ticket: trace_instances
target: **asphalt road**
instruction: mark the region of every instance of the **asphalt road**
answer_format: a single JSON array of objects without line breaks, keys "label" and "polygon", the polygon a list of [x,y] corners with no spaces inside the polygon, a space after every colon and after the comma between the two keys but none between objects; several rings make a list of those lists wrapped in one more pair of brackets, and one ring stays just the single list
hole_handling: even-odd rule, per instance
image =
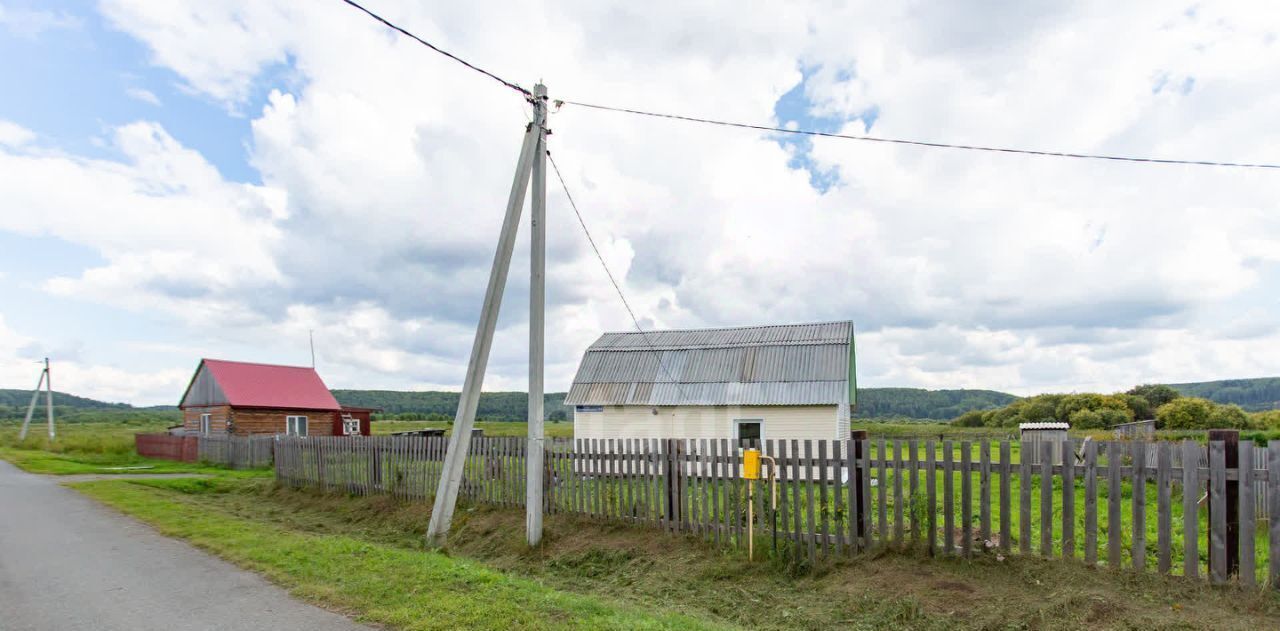
[{"label": "asphalt road", "polygon": [[325,631],[368,629],[340,615],[294,600],[283,590],[254,575],[178,541],[164,537],[147,526],[93,502],[48,477],[27,474],[0,459],[0,631],[129,631],[288,630]]}]

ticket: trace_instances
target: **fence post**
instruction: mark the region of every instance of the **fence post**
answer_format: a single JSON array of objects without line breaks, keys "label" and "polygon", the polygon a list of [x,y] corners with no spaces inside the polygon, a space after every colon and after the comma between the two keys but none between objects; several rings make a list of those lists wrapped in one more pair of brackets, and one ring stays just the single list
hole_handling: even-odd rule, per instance
[{"label": "fence post", "polygon": [[373,467],[373,484],[379,488],[383,487],[383,442],[379,436],[373,439],[372,465]]},{"label": "fence post", "polygon": [[867,430],[851,430],[851,443],[850,447],[853,451],[855,468],[850,470],[849,476],[857,498],[854,519],[856,526],[856,537],[859,542],[865,540],[866,535],[865,526],[867,522],[866,513],[869,507],[860,499],[866,496],[863,491],[863,484],[864,476],[860,474],[866,455],[863,449],[864,443],[869,437]]},{"label": "fence post", "polygon": [[[1210,513],[1210,523],[1214,522],[1215,511],[1225,510],[1226,523],[1225,560],[1226,576],[1237,575],[1239,568],[1239,481],[1227,479],[1226,483],[1225,496],[1221,506],[1214,506],[1212,493],[1209,509]],[[1208,430],[1208,441],[1222,441],[1225,455],[1225,466],[1227,470],[1239,470],[1239,430]],[[1216,551],[1211,545],[1211,555]],[[1212,558],[1209,565],[1213,567]]]},{"label": "fence post", "polygon": [[683,483],[682,458],[684,453],[683,440],[677,439],[667,439],[666,460],[666,515],[669,529],[674,532],[679,532],[683,527],[681,509],[683,494]]}]

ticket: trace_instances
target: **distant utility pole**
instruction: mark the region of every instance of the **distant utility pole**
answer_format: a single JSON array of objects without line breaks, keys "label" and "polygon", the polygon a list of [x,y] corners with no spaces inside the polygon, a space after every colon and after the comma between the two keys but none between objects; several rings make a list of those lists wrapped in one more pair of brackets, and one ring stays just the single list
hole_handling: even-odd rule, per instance
[{"label": "distant utility pole", "polygon": [[51,440],[55,438],[55,431],[50,366],[47,356],[37,384],[33,394],[20,433],[19,440],[25,440],[40,392],[42,385],[46,386],[46,399],[48,435]]},{"label": "distant utility pole", "polygon": [[311,367],[314,369],[316,365],[315,363],[315,359],[314,338],[313,329],[309,329],[309,339],[311,358]]},{"label": "distant utility pole", "polygon": [[433,547],[443,547],[446,543],[469,448],[474,421],[526,193],[533,178],[530,316],[530,351],[527,496],[527,538],[530,545],[538,545],[542,537],[543,370],[545,231],[545,191],[546,87],[539,83],[533,90],[534,120],[527,126],[519,156],[464,383],[427,532],[427,544]]}]

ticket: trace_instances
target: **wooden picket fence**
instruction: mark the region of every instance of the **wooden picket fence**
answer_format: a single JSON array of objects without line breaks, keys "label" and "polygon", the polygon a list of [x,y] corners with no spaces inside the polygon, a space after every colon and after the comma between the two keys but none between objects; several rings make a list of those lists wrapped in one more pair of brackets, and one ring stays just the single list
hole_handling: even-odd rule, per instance
[{"label": "wooden picket fence", "polygon": [[198,435],[198,460],[224,465],[237,469],[268,467],[272,465],[276,436],[269,436]]},{"label": "wooden picket fence", "polygon": [[[1066,442],[1054,463],[1052,445],[1042,444],[1038,465],[1020,457],[1029,444],[1009,441],[887,440],[831,441],[765,440],[760,449],[777,463],[776,493],[768,482],[756,482],[753,503],[757,550],[801,563],[874,549],[917,547],[936,555],[1040,555],[1108,567],[1207,578],[1213,582],[1280,587],[1280,474],[1280,440],[1262,450],[1238,449],[1238,466],[1227,466],[1225,443],[1110,441]],[[722,439],[545,440],[544,508],[548,514],[574,514],[696,535],[719,545],[746,547],[747,487],[741,476],[741,451],[736,442]],[[276,475],[281,484],[362,495],[389,494],[409,500],[431,500],[437,486],[447,444],[446,437],[280,437],[275,450]],[[525,439],[518,437],[474,437],[459,495],[467,501],[517,508],[525,504]],[[1269,494],[1269,512],[1258,514],[1255,493]]]}]

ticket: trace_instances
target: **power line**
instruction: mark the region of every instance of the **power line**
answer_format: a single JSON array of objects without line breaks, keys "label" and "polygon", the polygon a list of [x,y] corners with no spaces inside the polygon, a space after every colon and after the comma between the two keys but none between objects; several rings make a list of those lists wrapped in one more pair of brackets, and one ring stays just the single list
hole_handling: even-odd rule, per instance
[{"label": "power line", "polygon": [[[569,100],[559,100],[556,104],[568,104],[592,109],[729,127],[776,133],[924,147],[1051,157],[1140,163],[1261,169],[1280,169],[1280,164],[1227,162],[1206,160],[1187,160],[1040,150],[937,142],[834,133],[812,130],[787,128],[648,111]],[[359,10],[386,26],[449,58],[522,94],[527,99],[534,98],[530,91],[489,71],[482,69],[451,53],[442,49],[382,17],[353,0],[342,0],[347,4]]]},{"label": "power line", "polygon": [[1280,164],[1223,162],[1203,160],[1186,160],[1050,151],[947,143],[855,135],[768,126],[654,112],[567,100],[560,100],[556,104],[568,104],[593,109],[652,117],[777,133],[834,138],[869,142],[895,144],[934,148],[1018,154],[1051,157],[1129,162],[1259,169],[1280,169]]},{"label": "power line", "polygon": [[682,398],[688,398],[677,379],[668,371],[662,359],[661,354],[648,337],[648,333],[642,328],[634,312],[615,277],[610,270],[584,220],[550,151],[547,151],[547,156],[559,181],[573,211],[592,249],[614,288],[630,317],[636,330],[641,336],[644,342],[654,354],[658,362],[658,366],[680,393]]},{"label": "power line", "polygon": [[500,83],[509,88],[519,92],[529,99],[533,98],[532,93],[515,83],[506,80],[493,73],[478,67],[436,46],[405,29],[391,22],[352,0],[342,0],[347,4],[363,12],[384,25],[453,60]]}]

